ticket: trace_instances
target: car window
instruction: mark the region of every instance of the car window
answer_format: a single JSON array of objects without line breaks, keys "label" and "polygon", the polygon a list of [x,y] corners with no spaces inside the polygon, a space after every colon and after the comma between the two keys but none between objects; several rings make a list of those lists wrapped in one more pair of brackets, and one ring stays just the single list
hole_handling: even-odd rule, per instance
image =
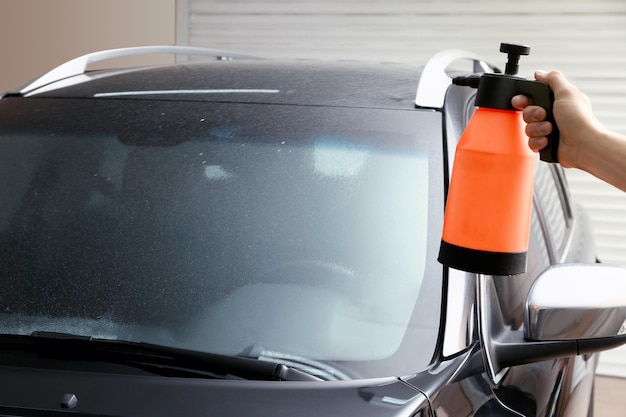
[{"label": "car window", "polygon": [[[368,370],[367,362],[392,361],[383,368],[388,375],[406,373],[406,365],[427,364],[435,348],[439,318],[440,269],[432,252],[439,237],[443,199],[441,146],[440,119],[436,113],[267,105],[258,118],[255,105],[186,103],[128,102],[102,105],[88,100],[31,100],[33,108],[15,106],[0,127],[0,244],[2,248],[2,282],[0,328],[9,333],[43,330],[147,342],[234,355],[261,349],[321,360],[359,363],[359,373],[375,377],[378,371]],[[412,354],[408,362],[397,361],[398,351]],[[88,117],[99,113],[99,121]]]},{"label": "car window", "polygon": [[566,247],[571,225],[571,211],[568,204],[568,199],[565,193],[564,185],[556,167],[546,163],[538,163],[535,178],[535,190],[541,210],[548,236],[548,241],[554,254],[555,262],[560,259]]}]

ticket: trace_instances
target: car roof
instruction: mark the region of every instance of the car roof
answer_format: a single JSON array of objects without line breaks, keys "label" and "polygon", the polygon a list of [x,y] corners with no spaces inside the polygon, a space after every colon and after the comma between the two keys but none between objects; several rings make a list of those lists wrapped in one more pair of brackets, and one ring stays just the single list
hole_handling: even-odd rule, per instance
[{"label": "car roof", "polygon": [[400,64],[377,64],[349,61],[334,62],[302,60],[238,59],[234,60],[216,60],[120,70],[94,71],[57,81],[29,93],[29,96],[67,98],[82,98],[133,99],[236,102],[322,106],[336,106],[397,109],[415,109],[415,92],[423,67]]}]

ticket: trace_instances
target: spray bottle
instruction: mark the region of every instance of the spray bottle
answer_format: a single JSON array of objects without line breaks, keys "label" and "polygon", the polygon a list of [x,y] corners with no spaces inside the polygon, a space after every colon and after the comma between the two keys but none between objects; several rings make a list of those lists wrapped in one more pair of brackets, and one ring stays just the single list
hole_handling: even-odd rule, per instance
[{"label": "spray bottle", "polygon": [[546,84],[517,77],[520,55],[529,55],[529,46],[501,43],[500,52],[508,53],[508,61],[504,73],[485,73],[479,76],[458,77],[453,80],[454,84],[478,87],[475,103],[477,107],[457,145],[452,175],[447,200],[439,258],[440,263],[456,269],[490,275],[515,275],[525,272],[531,219],[534,173],[536,156],[529,148],[521,112],[512,107],[511,98],[519,93],[531,97],[534,103],[544,108],[554,128],[549,138],[549,145],[540,154],[541,160],[549,162],[557,162],[558,134],[552,115],[553,94]]}]

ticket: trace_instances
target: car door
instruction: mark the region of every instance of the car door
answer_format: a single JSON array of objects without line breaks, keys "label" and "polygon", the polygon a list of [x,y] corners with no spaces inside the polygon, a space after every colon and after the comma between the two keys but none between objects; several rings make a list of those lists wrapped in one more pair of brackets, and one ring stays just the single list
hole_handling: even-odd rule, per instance
[{"label": "car door", "polygon": [[[519,331],[524,321],[524,307],[527,294],[538,275],[551,265],[564,262],[593,262],[595,254],[589,221],[584,212],[572,204],[562,168],[556,165],[538,162],[535,175],[533,210],[528,256],[528,272],[515,276],[494,276],[493,281],[502,314],[503,325]],[[540,416],[565,416],[570,417],[587,416],[590,411],[594,372],[598,356],[583,355],[567,358],[511,367],[500,373],[500,380],[493,381],[497,384],[496,394],[502,402],[525,415]]]}]

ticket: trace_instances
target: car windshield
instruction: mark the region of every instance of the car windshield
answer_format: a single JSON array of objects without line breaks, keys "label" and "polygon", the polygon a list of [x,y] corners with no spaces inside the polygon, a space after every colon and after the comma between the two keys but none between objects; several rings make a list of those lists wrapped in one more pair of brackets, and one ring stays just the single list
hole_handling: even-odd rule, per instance
[{"label": "car windshield", "polygon": [[441,268],[433,261],[440,231],[443,197],[440,116],[434,112],[231,103],[174,102],[151,100],[8,98],[0,101],[0,334],[28,334],[44,331],[141,342],[230,355],[274,352],[335,364],[356,378],[414,372],[432,360],[439,326]]}]

